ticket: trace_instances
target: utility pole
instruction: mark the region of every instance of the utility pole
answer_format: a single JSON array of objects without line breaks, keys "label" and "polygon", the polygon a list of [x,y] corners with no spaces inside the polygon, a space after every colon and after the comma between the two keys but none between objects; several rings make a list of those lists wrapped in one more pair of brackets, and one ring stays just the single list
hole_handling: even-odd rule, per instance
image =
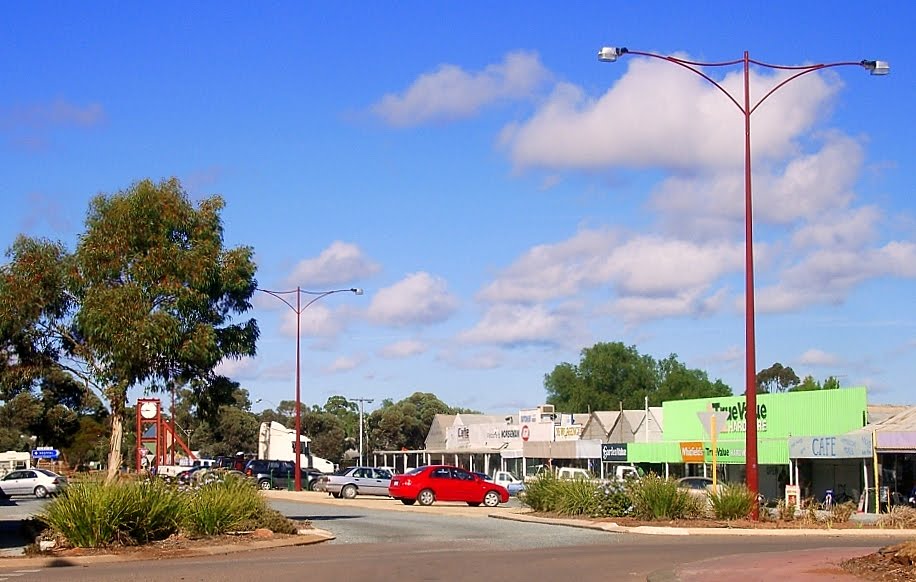
[{"label": "utility pole", "polygon": [[350,398],[351,401],[359,403],[359,465],[363,467],[363,424],[364,412],[363,407],[364,403],[373,403],[374,399],[366,398]]}]

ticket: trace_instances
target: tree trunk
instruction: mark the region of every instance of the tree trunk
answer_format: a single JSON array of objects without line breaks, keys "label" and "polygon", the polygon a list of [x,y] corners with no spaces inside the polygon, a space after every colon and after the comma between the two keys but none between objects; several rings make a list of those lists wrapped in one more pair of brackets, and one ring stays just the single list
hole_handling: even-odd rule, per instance
[{"label": "tree trunk", "polygon": [[112,412],[111,417],[112,429],[109,452],[108,463],[108,469],[106,479],[106,483],[110,483],[116,479],[120,469],[122,458],[123,420],[123,411]]}]

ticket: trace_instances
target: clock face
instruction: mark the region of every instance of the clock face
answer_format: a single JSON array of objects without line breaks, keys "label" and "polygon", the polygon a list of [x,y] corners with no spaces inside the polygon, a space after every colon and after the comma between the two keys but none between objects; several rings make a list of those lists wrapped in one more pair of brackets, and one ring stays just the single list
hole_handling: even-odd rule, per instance
[{"label": "clock face", "polygon": [[144,418],[150,419],[155,417],[157,413],[157,406],[155,402],[150,401],[146,401],[141,404],[140,411],[141,416]]}]

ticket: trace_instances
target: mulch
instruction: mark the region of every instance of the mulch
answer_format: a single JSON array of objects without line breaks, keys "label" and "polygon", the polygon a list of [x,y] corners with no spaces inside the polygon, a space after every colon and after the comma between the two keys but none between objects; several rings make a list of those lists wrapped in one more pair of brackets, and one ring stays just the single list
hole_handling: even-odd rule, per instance
[{"label": "mulch", "polygon": [[867,580],[882,582],[913,582],[916,578],[916,540],[886,547],[872,554],[851,559],[841,563],[841,567],[846,571]]}]

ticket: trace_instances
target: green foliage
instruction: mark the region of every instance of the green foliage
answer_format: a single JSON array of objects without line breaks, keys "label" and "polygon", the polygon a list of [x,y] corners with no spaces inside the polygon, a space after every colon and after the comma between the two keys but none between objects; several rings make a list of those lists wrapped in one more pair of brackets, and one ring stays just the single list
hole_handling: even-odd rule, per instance
[{"label": "green foliage", "polygon": [[545,376],[544,383],[548,395],[547,400],[563,412],[579,412],[589,410],[616,410],[621,405],[625,408],[642,408],[647,396],[651,405],[658,405],[667,400],[731,395],[729,387],[720,381],[711,382],[705,372],[695,369],[689,369],[672,354],[668,358],[658,361],[648,355],[640,355],[635,347],[616,342],[612,343],[600,343],[582,350],[579,364],[561,363]]},{"label": "green foliage", "polygon": [[244,479],[229,475],[223,480],[210,483],[193,492],[188,504],[188,510],[183,521],[184,528],[192,535],[199,536],[219,535],[233,530],[254,529],[260,516],[267,511],[267,505],[254,486]]},{"label": "green foliage", "polygon": [[323,411],[319,412],[311,411],[302,413],[302,421],[303,433],[311,437],[310,447],[312,454],[336,462],[341,462],[346,451],[349,447],[346,431],[342,421],[336,415]]},{"label": "green foliage", "polygon": [[210,483],[196,490],[182,491],[158,481],[117,481],[105,484],[101,480],[89,478],[73,482],[66,492],[50,502],[39,518],[56,535],[77,547],[103,547],[113,545],[139,545],[165,538],[182,530],[194,536],[218,535],[237,530],[252,530],[263,526],[278,533],[296,533],[297,526],[277,511],[270,509],[253,484],[230,475],[223,480]]},{"label": "green foliage", "polygon": [[756,377],[757,393],[770,393],[785,392],[799,385],[800,379],[791,367],[784,367],[781,363],[777,362],[770,367],[758,372]]},{"label": "green foliage", "polygon": [[813,376],[809,375],[803,379],[801,383],[788,389],[789,392],[813,391],[820,390],[826,390],[839,389],[840,385],[839,381],[836,377],[830,376],[822,384],[816,381]]},{"label": "green foliage", "polygon": [[65,493],[53,500],[39,517],[57,534],[63,537],[71,544],[78,547],[102,547],[114,544],[135,545],[165,538],[178,531],[180,519],[185,506],[184,500],[160,481],[146,482],[128,481],[105,484],[95,478],[72,483]]},{"label": "green foliage", "polygon": [[560,489],[559,484],[560,482],[552,472],[543,472],[525,486],[524,496],[519,498],[523,504],[538,512],[551,512],[556,511],[559,504]]},{"label": "green foliage", "polygon": [[718,484],[718,490],[710,490],[708,496],[711,509],[717,519],[730,520],[745,519],[751,514],[756,503],[756,495],[741,483]]},{"label": "green foliage", "polygon": [[433,394],[417,392],[396,403],[386,399],[379,408],[370,414],[367,421],[369,440],[368,450],[422,449],[425,445],[425,440],[436,414],[478,413],[472,410],[449,407]]},{"label": "green foliage", "polygon": [[[257,450],[257,437],[259,424],[256,416],[248,411],[232,406],[222,406],[218,416],[212,421],[207,424],[209,431],[199,435],[198,444],[204,447],[211,455],[232,455],[239,451],[248,452]],[[209,443],[205,443],[204,438],[210,439]]]},{"label": "green foliage", "polygon": [[592,516],[596,515],[598,504],[597,487],[592,481],[580,480],[567,480],[557,481],[558,490],[556,512],[562,515],[571,516]]},{"label": "green foliage", "polygon": [[633,507],[633,513],[637,518],[657,520],[668,519],[680,519],[696,517],[702,513],[705,500],[694,497],[686,491],[679,488],[676,480],[662,478],[652,472],[641,479],[629,480],[626,485],[627,491]]},{"label": "green foliage", "polygon": [[193,382],[203,392],[221,380],[213,371],[222,359],[254,355],[258,329],[254,319],[236,323],[233,318],[251,309],[249,301],[256,288],[253,250],[248,247],[224,248],[220,214],[224,202],[217,196],[193,205],[176,178],[159,181],[143,180],[114,195],[98,195],[91,201],[83,234],[74,253],[68,253],[62,244],[20,236],[9,251],[10,263],[0,267],[0,391],[22,391],[53,379],[53,373],[78,376],[79,384],[94,387],[104,397],[112,414],[111,471],[119,465],[127,390],[135,385],[155,390]]},{"label": "green foliage", "polygon": [[525,492],[520,498],[522,503],[536,511],[572,516],[607,517],[619,517],[629,515],[631,510],[631,503],[626,488],[612,484],[600,484],[587,480],[558,480],[552,472],[544,472],[533,481],[527,484]]}]

